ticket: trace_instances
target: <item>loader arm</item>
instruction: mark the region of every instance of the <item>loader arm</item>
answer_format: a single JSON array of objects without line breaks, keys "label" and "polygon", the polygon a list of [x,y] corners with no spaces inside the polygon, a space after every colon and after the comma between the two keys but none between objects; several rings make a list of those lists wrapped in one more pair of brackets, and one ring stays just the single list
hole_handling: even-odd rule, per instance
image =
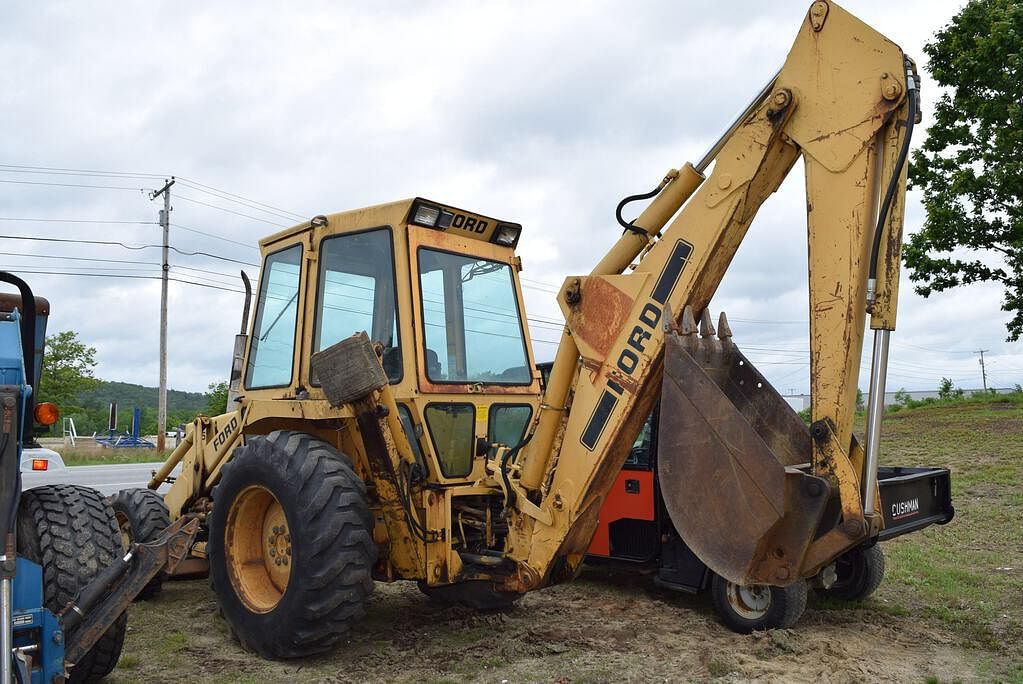
[{"label": "loader arm", "polygon": [[[501,466],[512,503],[507,555],[518,563],[518,573],[505,585],[518,591],[567,579],[581,563],[602,503],[642,423],[660,394],[666,364],[665,397],[674,386],[676,404],[662,403],[661,486],[667,508],[682,536],[714,571],[734,582],[784,584],[812,575],[845,550],[876,533],[882,522],[872,511],[876,490],[863,489],[876,462],[876,442],[866,445],[874,464],[852,438],[852,424],[870,285],[871,325],[886,334],[894,328],[905,184],[904,143],[916,100],[912,66],[899,47],[836,5],[822,0],[812,4],[782,69],[703,161],[667,175],[656,197],[590,275],[567,278],[557,298],[567,321],[547,390],[527,443]],[[729,398],[697,358],[710,346],[731,344],[727,339],[714,340],[706,308],[763,201],[776,190],[800,156],[805,164],[808,234],[812,439],[793,435],[791,452],[780,458],[762,432],[732,429]],[[697,427],[713,437],[703,440],[711,453],[666,455],[664,443],[681,447],[694,441]],[[664,435],[677,405],[687,432]],[[890,194],[880,231],[875,231],[879,205],[886,194]],[[876,268],[871,268],[874,239],[879,241]],[[703,318],[704,335],[696,335],[696,320]]]}]

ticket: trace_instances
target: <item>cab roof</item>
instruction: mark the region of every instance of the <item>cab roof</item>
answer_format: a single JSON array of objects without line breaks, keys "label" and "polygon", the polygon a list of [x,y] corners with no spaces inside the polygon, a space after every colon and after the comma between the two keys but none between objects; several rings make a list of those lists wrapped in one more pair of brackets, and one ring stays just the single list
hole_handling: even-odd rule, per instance
[{"label": "cab roof", "polygon": [[448,223],[444,227],[430,226],[466,237],[490,242],[498,226],[510,226],[521,230],[521,225],[461,209],[425,198],[415,197],[377,205],[319,216],[261,239],[259,245],[261,249],[325,224],[330,233],[342,233],[352,230],[388,225],[396,229],[404,229],[409,224],[428,225],[417,220],[417,216],[433,215],[432,210],[420,215],[420,211],[437,209],[440,223]]}]

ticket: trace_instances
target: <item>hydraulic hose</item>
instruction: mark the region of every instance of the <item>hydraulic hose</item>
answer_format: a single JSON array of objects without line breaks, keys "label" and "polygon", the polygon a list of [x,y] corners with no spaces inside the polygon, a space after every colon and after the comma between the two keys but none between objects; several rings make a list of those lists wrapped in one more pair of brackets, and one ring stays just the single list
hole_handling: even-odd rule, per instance
[{"label": "hydraulic hose", "polygon": [[868,307],[873,304],[877,276],[878,262],[883,231],[897,190],[900,176],[907,159],[919,104],[919,90],[912,69],[912,62],[906,59],[906,75],[908,107],[905,136],[880,208],[874,234],[869,263],[868,284]]},{"label": "hydraulic hose", "polygon": [[623,209],[629,204],[633,202],[649,199],[657,195],[663,188],[668,180],[666,179],[650,192],[627,196],[620,201],[616,208],[615,216],[617,221],[625,230],[646,235],[648,232],[634,225],[632,221],[628,222],[623,218],[622,213]]}]

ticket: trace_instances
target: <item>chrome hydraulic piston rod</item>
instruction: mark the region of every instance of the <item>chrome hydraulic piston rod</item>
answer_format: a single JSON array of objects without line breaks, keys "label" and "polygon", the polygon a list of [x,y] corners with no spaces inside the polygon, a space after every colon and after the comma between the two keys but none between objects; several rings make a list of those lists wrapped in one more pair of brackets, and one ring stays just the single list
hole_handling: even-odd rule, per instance
[{"label": "chrome hydraulic piston rod", "polygon": [[884,403],[890,336],[891,330],[880,329],[874,331],[874,335],[868,403],[865,468],[864,479],[864,516],[873,515],[877,488],[881,426]]}]

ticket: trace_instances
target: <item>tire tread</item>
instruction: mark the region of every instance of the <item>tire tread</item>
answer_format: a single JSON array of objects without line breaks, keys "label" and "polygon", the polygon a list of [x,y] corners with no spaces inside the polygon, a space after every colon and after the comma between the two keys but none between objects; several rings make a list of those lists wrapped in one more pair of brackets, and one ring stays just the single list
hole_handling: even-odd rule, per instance
[{"label": "tire tread", "polygon": [[[220,482],[213,490],[215,520],[226,520],[226,511],[217,512],[217,506],[230,505],[223,498],[226,484],[246,475],[255,460],[277,467],[296,498],[304,503],[295,512],[297,519],[288,523],[298,543],[305,544],[304,565],[300,576],[292,575],[287,592],[298,592],[293,604],[296,608],[287,614],[275,617],[287,623],[288,637],[275,641],[267,639],[249,624],[244,610],[230,627],[242,646],[269,658],[292,658],[308,656],[326,650],[339,641],[365,612],[365,603],[373,589],[372,568],[377,558],[377,548],[372,538],[373,517],[366,502],[366,489],[345,456],[328,443],[304,433],[289,431],[275,431],[264,437],[253,437],[223,468]],[[232,586],[219,586],[218,573],[211,572],[210,577],[222,611],[231,624],[230,616],[236,612],[225,599],[230,591],[231,604],[237,600]],[[222,545],[223,530],[211,530],[209,549],[211,565],[226,562]]]}]

